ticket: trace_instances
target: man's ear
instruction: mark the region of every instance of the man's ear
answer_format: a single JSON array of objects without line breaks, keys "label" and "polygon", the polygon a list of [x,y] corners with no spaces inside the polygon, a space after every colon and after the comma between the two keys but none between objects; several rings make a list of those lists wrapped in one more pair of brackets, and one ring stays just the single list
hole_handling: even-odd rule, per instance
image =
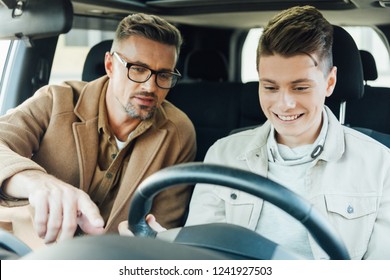
[{"label": "man's ear", "polygon": [[111,77],[113,70],[113,62],[112,64],[113,57],[111,53],[110,52],[106,52],[105,54],[104,63],[106,72],[108,76],[108,77],[112,78]]},{"label": "man's ear", "polygon": [[332,96],[331,95],[333,92],[336,85],[337,79],[337,67],[335,66],[333,66],[328,75],[327,82],[327,87],[326,92],[327,90],[326,97]]}]

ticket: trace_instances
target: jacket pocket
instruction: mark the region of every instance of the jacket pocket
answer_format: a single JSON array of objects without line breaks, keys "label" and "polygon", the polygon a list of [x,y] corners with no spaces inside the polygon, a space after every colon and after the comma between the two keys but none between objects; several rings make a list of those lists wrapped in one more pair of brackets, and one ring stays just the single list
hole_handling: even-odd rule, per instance
[{"label": "jacket pocket", "polygon": [[342,216],[346,219],[355,219],[366,216],[377,212],[377,196],[366,196],[362,195],[356,196],[331,195],[325,195],[326,202],[328,211]]},{"label": "jacket pocket", "polygon": [[343,195],[341,194],[325,194],[325,200],[329,218],[331,223],[339,233],[349,251],[351,258],[356,259],[362,258],[367,249],[369,241],[375,222],[378,205],[378,197],[372,194]]},{"label": "jacket pocket", "polygon": [[225,209],[226,221],[228,223],[239,225],[248,228],[252,227],[251,223],[251,219],[253,214],[256,203],[259,205],[259,199],[252,195],[243,192],[228,188],[218,188],[216,194],[220,199],[224,201],[225,205]]}]

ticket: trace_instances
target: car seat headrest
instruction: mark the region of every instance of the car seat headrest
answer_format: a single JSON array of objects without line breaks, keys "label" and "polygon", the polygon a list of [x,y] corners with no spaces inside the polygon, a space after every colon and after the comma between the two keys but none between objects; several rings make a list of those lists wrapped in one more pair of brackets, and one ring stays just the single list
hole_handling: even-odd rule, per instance
[{"label": "car seat headrest", "polygon": [[82,80],[88,82],[101,77],[106,74],[104,63],[105,52],[110,52],[113,40],[106,40],[99,43],[92,47],[87,55],[84,65],[82,75]]},{"label": "car seat headrest", "polygon": [[365,50],[360,50],[360,54],[362,63],[363,71],[364,81],[374,81],[378,78],[378,74],[375,60],[372,54],[369,52]]},{"label": "car seat headrest", "polygon": [[339,26],[334,26],[333,57],[333,63],[337,68],[337,82],[333,94],[328,98],[334,101],[341,102],[359,99],[364,95],[363,69],[358,48],[352,37],[346,30]]},{"label": "car seat headrest", "polygon": [[196,50],[188,54],[185,62],[184,69],[184,79],[194,80],[201,81],[228,81],[228,71],[226,58],[220,52],[213,50]]}]

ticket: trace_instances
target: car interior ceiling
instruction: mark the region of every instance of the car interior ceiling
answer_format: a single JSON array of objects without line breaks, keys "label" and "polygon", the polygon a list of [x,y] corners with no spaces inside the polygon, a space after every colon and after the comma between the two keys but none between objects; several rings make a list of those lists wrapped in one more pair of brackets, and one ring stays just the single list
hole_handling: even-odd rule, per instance
[{"label": "car interior ceiling", "polygon": [[[342,24],[357,25],[361,20],[361,15],[360,11],[364,8],[364,13],[372,24],[378,25],[382,22],[387,22],[386,10],[384,1],[378,1],[356,0],[352,1],[338,0],[330,0],[326,1],[320,0],[303,1],[297,0],[282,0],[278,1],[268,0],[211,0],[207,1],[191,0],[160,1],[140,0],[113,0],[109,1],[99,0],[95,1],[77,0],[72,0],[73,6],[76,14],[94,16],[98,15],[109,18],[121,18],[127,11],[152,13],[166,17],[167,19],[181,24],[234,27],[237,28],[249,28],[258,25],[264,25],[273,14],[276,11],[293,6],[306,4],[315,6],[324,11],[326,17],[332,20],[334,24]],[[235,16],[234,21],[231,20],[230,13],[235,11]],[[335,12],[342,16],[334,16]]]}]

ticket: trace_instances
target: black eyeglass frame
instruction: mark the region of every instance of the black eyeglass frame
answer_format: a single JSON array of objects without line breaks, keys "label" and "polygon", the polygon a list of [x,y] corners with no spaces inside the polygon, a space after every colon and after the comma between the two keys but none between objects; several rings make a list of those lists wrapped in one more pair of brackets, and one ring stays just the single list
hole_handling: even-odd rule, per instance
[{"label": "black eyeglass frame", "polygon": [[[132,81],[138,83],[143,83],[147,81],[155,74],[155,81],[157,86],[163,89],[170,89],[174,87],[180,79],[182,76],[180,72],[175,68],[175,72],[167,71],[157,71],[149,68],[143,65],[140,65],[135,63],[131,63],[124,60],[118,53],[114,51],[110,55],[114,56],[128,69],[127,74],[127,78]],[[129,73],[132,66],[138,66],[149,70],[150,71],[150,75],[148,75],[146,79],[142,81],[135,80],[131,78],[130,77]],[[160,86],[158,81],[158,77],[161,73],[165,74],[169,74],[174,75],[172,76],[177,78],[173,78],[171,87],[164,87]]]}]

